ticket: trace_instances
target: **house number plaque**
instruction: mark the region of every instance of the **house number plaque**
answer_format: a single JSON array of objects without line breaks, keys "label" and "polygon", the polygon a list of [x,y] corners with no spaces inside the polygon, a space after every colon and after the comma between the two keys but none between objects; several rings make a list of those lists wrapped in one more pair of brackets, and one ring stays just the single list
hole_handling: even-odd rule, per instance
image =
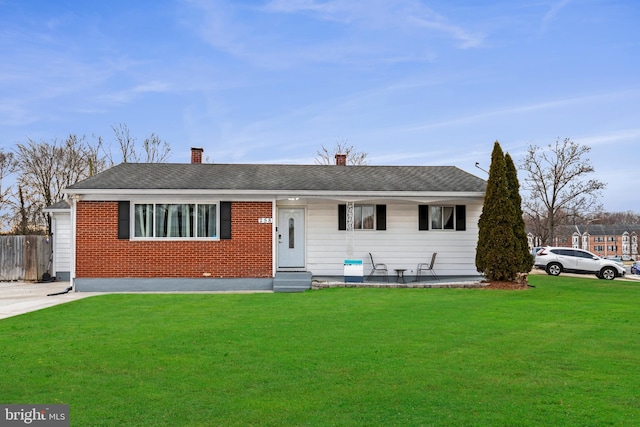
[{"label": "house number plaque", "polygon": [[273,218],[270,218],[265,217],[261,218],[258,218],[258,223],[265,224],[269,224],[273,223]]}]

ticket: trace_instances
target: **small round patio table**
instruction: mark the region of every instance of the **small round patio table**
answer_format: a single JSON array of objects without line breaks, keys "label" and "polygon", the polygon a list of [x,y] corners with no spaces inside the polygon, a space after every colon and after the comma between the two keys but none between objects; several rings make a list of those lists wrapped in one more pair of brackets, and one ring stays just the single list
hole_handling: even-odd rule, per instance
[{"label": "small round patio table", "polygon": [[404,276],[404,271],[405,273],[406,269],[394,269],[396,273],[396,282],[400,282],[401,279],[402,283],[406,283]]}]

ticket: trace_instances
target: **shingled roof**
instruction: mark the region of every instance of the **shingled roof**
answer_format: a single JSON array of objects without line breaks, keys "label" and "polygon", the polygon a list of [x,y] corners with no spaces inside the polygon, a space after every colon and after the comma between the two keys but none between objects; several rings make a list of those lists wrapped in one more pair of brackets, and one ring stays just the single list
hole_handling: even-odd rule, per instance
[{"label": "shingled roof", "polygon": [[378,191],[403,192],[485,192],[486,183],[484,180],[453,166],[356,166],[245,164],[180,164],[158,163],[122,163],[94,176],[68,187],[69,193],[84,193],[93,190],[244,190],[267,191]]},{"label": "shingled roof", "polygon": [[633,232],[640,233],[640,224],[590,224],[587,229],[587,225],[582,225],[566,226],[569,235],[576,231],[576,226],[582,235],[588,231],[588,233],[593,236],[614,236],[621,235],[625,232]]}]

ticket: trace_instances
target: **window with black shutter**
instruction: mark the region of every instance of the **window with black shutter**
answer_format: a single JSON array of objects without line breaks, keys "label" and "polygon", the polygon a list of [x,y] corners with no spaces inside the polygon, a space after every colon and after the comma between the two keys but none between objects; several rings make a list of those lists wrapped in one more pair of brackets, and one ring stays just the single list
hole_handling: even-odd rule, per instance
[{"label": "window with black shutter", "polygon": [[130,201],[119,201],[118,204],[118,239],[130,239]]},{"label": "window with black shutter", "polygon": [[418,205],[418,228],[420,231],[437,230],[447,230],[466,231],[466,205],[446,206]]},{"label": "window with black shutter", "polygon": [[419,230],[424,231],[428,231],[429,229],[429,206],[427,205],[419,205],[418,207],[419,221]]},{"label": "window with black shutter", "polygon": [[459,231],[465,231],[466,229],[466,206],[464,205],[456,205],[456,230]]},{"label": "window with black shutter", "polygon": [[[356,204],[354,207],[354,230],[386,230],[386,205],[372,205]],[[346,204],[338,204],[338,230],[346,230],[347,221],[346,220]]]},{"label": "window with black shutter", "polygon": [[231,224],[232,226],[231,215],[231,202],[220,202],[220,239],[231,239],[232,235]]}]

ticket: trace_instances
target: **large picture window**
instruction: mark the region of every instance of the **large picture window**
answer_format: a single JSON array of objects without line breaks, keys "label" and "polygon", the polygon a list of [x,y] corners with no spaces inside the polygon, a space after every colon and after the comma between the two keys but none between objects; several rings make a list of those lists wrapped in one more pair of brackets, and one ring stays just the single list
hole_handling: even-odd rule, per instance
[{"label": "large picture window", "polygon": [[198,204],[194,203],[180,204],[134,204],[134,236],[138,238],[217,238],[218,218],[217,204]]}]

